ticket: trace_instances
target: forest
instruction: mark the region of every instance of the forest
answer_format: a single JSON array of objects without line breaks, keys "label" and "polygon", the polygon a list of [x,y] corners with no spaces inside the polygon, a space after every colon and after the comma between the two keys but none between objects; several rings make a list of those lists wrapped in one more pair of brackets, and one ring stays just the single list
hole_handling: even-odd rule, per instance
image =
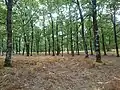
[{"label": "forest", "polygon": [[120,90],[120,56],[119,52],[120,42],[120,0],[0,0],[0,90]]}]

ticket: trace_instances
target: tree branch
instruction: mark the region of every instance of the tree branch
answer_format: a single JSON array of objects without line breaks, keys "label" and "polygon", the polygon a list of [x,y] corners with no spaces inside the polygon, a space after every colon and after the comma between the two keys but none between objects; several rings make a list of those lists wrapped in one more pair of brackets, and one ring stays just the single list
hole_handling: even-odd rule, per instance
[{"label": "tree branch", "polygon": [[[25,26],[30,22],[37,11],[37,9],[30,17],[27,21],[23,26],[24,27]],[[20,27],[16,30],[18,30],[22,27]]]}]

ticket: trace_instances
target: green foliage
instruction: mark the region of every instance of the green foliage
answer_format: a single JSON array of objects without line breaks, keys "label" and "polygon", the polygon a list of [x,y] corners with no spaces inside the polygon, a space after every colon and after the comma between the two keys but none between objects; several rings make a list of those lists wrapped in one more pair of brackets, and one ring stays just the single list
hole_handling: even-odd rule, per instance
[{"label": "green foliage", "polygon": [[[25,43],[24,39],[26,35],[26,38],[27,42],[31,43],[32,39],[31,33],[32,33],[31,21],[33,21],[33,32],[34,36],[33,38],[34,50],[35,52],[38,48],[40,52],[41,51],[44,51],[45,40],[47,40],[47,52],[49,47],[48,43],[50,43],[51,47],[52,49],[52,29],[51,27],[52,23],[50,17],[50,13],[52,16],[52,17],[54,25],[54,35],[57,31],[58,33],[59,44],[61,45],[62,39],[63,38],[64,38],[63,41],[64,50],[66,50],[68,43],[68,48],[70,51],[70,38],[71,34],[70,31],[70,27],[72,27],[72,35],[73,42],[75,46],[73,47],[76,47],[76,42],[78,42],[79,44],[79,48],[82,48],[83,46],[81,43],[82,42],[81,35],[81,24],[80,17],[78,11],[78,9],[76,3],[71,2],[74,1],[76,2],[76,0],[19,0],[13,7],[13,18],[12,22],[13,32],[13,38],[17,39],[14,41],[18,43],[18,38],[21,37],[21,47],[24,48],[24,43]],[[115,6],[116,14],[117,16],[119,11],[120,1],[118,0],[97,0],[97,8],[98,18],[97,16],[99,31],[101,37],[101,30],[102,28],[105,36],[106,47],[111,46],[111,49],[115,47],[113,43],[114,43],[113,30],[113,25],[111,21],[111,15],[113,11],[113,7]],[[82,11],[85,24],[85,37],[88,45],[89,47],[89,42],[91,38],[93,42],[93,31],[92,33],[92,37],[90,37],[89,29],[90,30],[92,31],[92,18],[91,20],[92,14],[92,5],[90,0],[79,0]],[[7,12],[5,4],[2,2],[0,2],[0,43],[3,37],[5,41],[6,39],[5,34],[6,36],[5,28],[6,28],[5,24],[6,16]],[[117,27],[118,36],[119,36],[120,31],[119,30],[120,27],[117,22],[116,29]],[[58,32],[56,29],[56,21],[58,25]],[[55,35],[55,43],[57,43],[57,36]],[[78,33],[78,37],[79,41],[77,41],[76,36]],[[76,31],[76,25],[78,25],[78,31]],[[110,42],[111,44],[109,46],[109,36],[110,38]],[[42,28],[45,27],[45,32]],[[120,38],[118,37],[118,41],[120,41]],[[71,23],[70,21],[70,17],[72,21]],[[69,8],[71,9],[69,13]],[[43,27],[43,24],[44,22],[44,26]],[[102,43],[102,42],[103,41],[99,42]],[[44,14],[43,13],[44,10]],[[43,18],[44,15],[44,19]],[[61,24],[62,22],[62,26]]]}]

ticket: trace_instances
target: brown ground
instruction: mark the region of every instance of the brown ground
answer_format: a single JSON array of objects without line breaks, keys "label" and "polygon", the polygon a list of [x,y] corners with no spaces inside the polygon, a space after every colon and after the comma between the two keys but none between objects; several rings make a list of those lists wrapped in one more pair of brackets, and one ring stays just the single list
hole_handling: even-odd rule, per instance
[{"label": "brown ground", "polygon": [[4,57],[0,56],[0,90],[120,90],[120,58],[118,58],[114,56],[104,56],[102,57],[103,63],[101,64],[94,62],[94,56],[90,56],[90,58],[89,59],[85,59],[83,55],[73,57],[69,55],[65,55],[64,57],[58,56],[53,57],[51,56],[34,56],[30,57],[20,56],[14,56],[13,59],[13,68],[2,68]]}]

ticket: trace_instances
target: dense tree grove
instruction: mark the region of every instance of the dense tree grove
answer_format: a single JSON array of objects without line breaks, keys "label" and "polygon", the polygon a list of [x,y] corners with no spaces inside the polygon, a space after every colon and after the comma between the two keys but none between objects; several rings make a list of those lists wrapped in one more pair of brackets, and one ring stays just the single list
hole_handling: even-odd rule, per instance
[{"label": "dense tree grove", "polygon": [[64,53],[71,54],[73,57],[76,53],[78,56],[82,50],[85,54],[85,58],[89,58],[89,54],[93,55],[94,53],[96,56],[96,61],[98,62],[102,62],[101,59],[101,54],[107,55],[107,52],[109,52],[113,50],[116,52],[116,56],[119,57],[119,49],[120,43],[119,45],[120,39],[119,35],[120,33],[120,15],[119,17],[120,11],[119,7],[120,5],[120,1],[118,0],[0,0],[0,54],[2,55],[6,55],[5,62],[4,66],[11,66],[11,56],[15,54],[18,54],[30,56],[37,54],[39,55],[44,53],[46,55],[64,55]]}]

